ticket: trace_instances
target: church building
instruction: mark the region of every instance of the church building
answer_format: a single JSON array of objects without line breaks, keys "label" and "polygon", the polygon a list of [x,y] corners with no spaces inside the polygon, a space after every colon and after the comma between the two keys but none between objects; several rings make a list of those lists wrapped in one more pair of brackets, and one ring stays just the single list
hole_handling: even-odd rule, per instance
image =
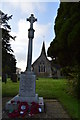
[{"label": "church building", "polygon": [[45,49],[45,45],[43,41],[43,44],[40,56],[38,57],[36,61],[32,64],[32,68],[37,77],[51,77],[52,75],[51,65],[51,61],[49,61],[46,55]]},{"label": "church building", "polygon": [[52,62],[49,60],[48,59],[46,55],[45,47],[45,43],[43,41],[43,44],[40,56],[38,57],[36,61],[32,64],[32,69],[38,78],[39,77],[48,77],[59,78],[60,76],[60,71],[58,66],[54,64],[54,66],[51,65]]}]

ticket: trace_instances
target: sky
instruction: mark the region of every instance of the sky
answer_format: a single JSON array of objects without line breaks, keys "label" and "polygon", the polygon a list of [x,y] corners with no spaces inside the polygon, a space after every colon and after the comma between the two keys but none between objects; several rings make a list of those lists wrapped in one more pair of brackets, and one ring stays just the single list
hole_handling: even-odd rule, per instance
[{"label": "sky", "polygon": [[60,3],[58,0],[53,1],[49,2],[46,1],[48,0],[44,0],[44,2],[38,2],[34,1],[32,2],[25,0],[19,1],[21,0],[14,0],[12,3],[11,0],[2,0],[4,1],[0,2],[0,8],[4,13],[9,15],[13,15],[12,19],[8,21],[11,27],[11,30],[10,34],[17,37],[16,38],[14,42],[13,40],[9,43],[11,43],[11,46],[14,52],[13,54],[14,54],[17,61],[16,67],[17,65],[17,67],[22,69],[23,72],[26,69],[27,63],[28,44],[29,39],[28,38],[28,29],[30,28],[30,24],[26,19],[30,17],[31,14],[34,14],[35,18],[37,18],[37,23],[36,21],[33,25],[34,30],[35,30],[33,42],[33,48],[32,59],[32,63],[38,58],[41,52],[41,47],[42,49],[43,40],[45,43],[46,52],[47,54],[47,50],[50,45],[51,41],[54,39],[55,35],[54,29],[55,19],[57,15],[57,11],[59,7]]}]

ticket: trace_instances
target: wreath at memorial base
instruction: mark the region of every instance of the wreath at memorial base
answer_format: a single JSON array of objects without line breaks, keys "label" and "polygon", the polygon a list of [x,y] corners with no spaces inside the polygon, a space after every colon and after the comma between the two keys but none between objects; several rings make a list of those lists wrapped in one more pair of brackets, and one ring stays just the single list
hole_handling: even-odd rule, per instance
[{"label": "wreath at memorial base", "polygon": [[14,110],[13,112],[8,114],[9,118],[15,118],[20,116],[20,114],[18,110]]},{"label": "wreath at memorial base", "polygon": [[39,109],[40,107],[38,103],[32,102],[31,105],[30,111],[30,115],[33,116],[34,114],[38,114],[39,113]]},{"label": "wreath at memorial base", "polygon": [[[10,111],[8,115],[10,118],[16,118],[20,116],[22,117],[26,117],[24,116],[28,113],[29,116],[34,116],[32,115],[37,114],[42,111],[41,110],[41,109],[38,103],[32,102],[30,107],[27,102],[23,102],[17,101],[18,107],[18,109],[13,111]],[[14,104],[16,102],[12,100],[11,103],[12,104]]]},{"label": "wreath at memorial base", "polygon": [[29,107],[27,102],[20,102],[19,106],[18,107],[19,112],[22,117],[23,117],[27,114]]},{"label": "wreath at memorial base", "polygon": [[[23,117],[27,114],[29,107],[27,102],[23,102],[17,101],[18,107],[18,109],[13,111],[7,115],[11,118],[15,118],[20,116]],[[12,105],[15,101],[11,101]]]}]

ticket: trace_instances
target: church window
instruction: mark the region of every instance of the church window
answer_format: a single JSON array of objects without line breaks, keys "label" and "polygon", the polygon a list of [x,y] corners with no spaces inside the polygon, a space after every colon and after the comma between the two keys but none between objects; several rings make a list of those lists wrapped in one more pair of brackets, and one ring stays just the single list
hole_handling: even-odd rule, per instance
[{"label": "church window", "polygon": [[40,64],[39,66],[39,73],[40,71]]},{"label": "church window", "polygon": [[44,67],[44,73],[45,71],[45,65]]},{"label": "church window", "polygon": [[42,64],[41,67],[41,72],[44,72],[44,68]]},{"label": "church window", "polygon": [[39,72],[45,72],[45,65],[43,61],[41,64],[40,62],[39,68]]}]

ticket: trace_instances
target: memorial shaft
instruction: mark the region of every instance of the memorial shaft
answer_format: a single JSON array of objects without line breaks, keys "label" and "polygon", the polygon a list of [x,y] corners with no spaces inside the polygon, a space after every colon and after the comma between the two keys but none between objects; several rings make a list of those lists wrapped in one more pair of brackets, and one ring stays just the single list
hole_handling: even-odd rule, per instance
[{"label": "memorial shaft", "polygon": [[32,39],[31,38],[29,39],[28,48],[29,48],[31,49],[28,49],[28,53],[27,60],[27,71],[31,71],[31,67],[32,59]]},{"label": "memorial shaft", "polygon": [[35,30],[33,28],[33,24],[36,20],[37,22],[37,20],[32,13],[31,16],[26,20],[30,22],[30,29],[28,29],[28,35],[29,41],[28,46],[28,50],[27,63],[27,71],[31,71],[31,67],[32,59],[32,46],[34,35]]}]

